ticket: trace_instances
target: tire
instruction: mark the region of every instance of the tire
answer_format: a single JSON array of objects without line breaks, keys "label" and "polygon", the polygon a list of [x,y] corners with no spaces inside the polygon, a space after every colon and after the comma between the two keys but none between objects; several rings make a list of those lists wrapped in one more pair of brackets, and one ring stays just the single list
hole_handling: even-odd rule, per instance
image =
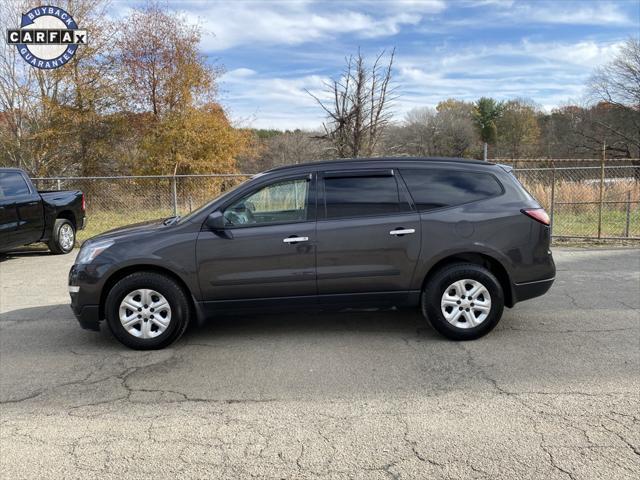
[{"label": "tire", "polygon": [[62,218],[59,218],[55,220],[50,239],[47,244],[50,251],[54,254],[66,254],[72,251],[75,245],[76,235],[76,231],[74,226],[70,220]]},{"label": "tire", "polygon": [[[186,292],[172,279],[164,275],[152,272],[136,272],[121,279],[110,289],[105,302],[105,314],[108,326],[114,336],[123,344],[133,349],[142,350],[162,349],[179,339],[187,328],[190,316],[190,303]],[[167,302],[167,306],[160,306],[163,300]]]},{"label": "tire", "polygon": [[[497,324],[501,318],[504,307],[504,294],[501,284],[491,272],[485,268],[475,264],[460,263],[448,266],[437,272],[429,279],[422,293],[421,302],[422,312],[436,331],[452,340],[471,340],[479,338],[490,332]],[[474,295],[470,300],[469,293]]]}]

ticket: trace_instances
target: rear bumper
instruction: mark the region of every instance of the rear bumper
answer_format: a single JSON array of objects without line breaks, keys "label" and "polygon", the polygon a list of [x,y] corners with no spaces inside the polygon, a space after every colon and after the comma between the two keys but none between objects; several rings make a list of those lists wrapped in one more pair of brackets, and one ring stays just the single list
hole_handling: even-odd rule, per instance
[{"label": "rear bumper", "polygon": [[552,285],[556,277],[530,282],[520,283],[513,285],[514,303],[526,300],[540,296],[546,293]]}]

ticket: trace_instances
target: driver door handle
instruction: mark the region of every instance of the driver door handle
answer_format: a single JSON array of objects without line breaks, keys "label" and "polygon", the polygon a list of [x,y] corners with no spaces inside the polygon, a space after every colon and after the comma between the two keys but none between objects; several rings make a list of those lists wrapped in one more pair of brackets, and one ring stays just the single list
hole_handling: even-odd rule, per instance
[{"label": "driver door handle", "polygon": [[411,228],[398,228],[389,232],[390,235],[396,235],[398,236],[415,233],[415,229]]},{"label": "driver door handle", "polygon": [[284,238],[283,241],[285,243],[292,243],[305,242],[309,240],[309,238],[307,237],[292,236],[290,237]]}]

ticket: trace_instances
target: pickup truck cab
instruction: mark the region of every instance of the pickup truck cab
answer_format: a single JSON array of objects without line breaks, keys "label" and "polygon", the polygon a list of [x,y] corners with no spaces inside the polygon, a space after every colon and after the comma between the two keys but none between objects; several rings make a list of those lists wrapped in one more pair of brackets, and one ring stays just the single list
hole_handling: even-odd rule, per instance
[{"label": "pickup truck cab", "polygon": [[84,194],[80,191],[37,191],[29,177],[23,170],[12,168],[0,168],[0,252],[9,250],[16,247],[38,242],[45,242],[53,254],[68,254],[75,245],[76,232],[85,226],[85,203]]}]

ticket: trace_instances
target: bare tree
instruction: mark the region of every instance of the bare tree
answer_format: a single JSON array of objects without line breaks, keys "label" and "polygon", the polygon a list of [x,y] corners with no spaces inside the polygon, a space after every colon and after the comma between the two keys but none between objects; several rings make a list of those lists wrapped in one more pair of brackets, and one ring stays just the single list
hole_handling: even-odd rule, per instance
[{"label": "bare tree", "polygon": [[632,37],[627,40],[613,60],[609,63],[596,69],[589,82],[589,88],[592,98],[596,101],[602,101],[622,107],[640,109],[640,39]]},{"label": "bare tree", "polygon": [[631,132],[610,122],[595,118],[592,121],[607,132],[606,137],[611,137],[617,141],[621,139],[632,145],[635,150],[640,150],[640,39],[631,36],[626,42],[612,61],[604,66],[596,69],[589,82],[589,89],[592,99],[597,102],[604,102],[628,118],[634,128]]},{"label": "bare tree", "polygon": [[331,101],[323,101],[317,96],[307,91],[318,103],[328,115],[328,121],[324,123],[325,137],[333,143],[338,157],[348,157],[371,156],[375,154],[381,137],[391,118],[390,105],[394,98],[394,89],[390,86],[395,49],[390,52],[388,62],[385,61],[385,50],[378,54],[371,68],[366,65],[365,58],[359,50],[356,56],[346,57],[346,66],[341,77],[325,84]]}]

